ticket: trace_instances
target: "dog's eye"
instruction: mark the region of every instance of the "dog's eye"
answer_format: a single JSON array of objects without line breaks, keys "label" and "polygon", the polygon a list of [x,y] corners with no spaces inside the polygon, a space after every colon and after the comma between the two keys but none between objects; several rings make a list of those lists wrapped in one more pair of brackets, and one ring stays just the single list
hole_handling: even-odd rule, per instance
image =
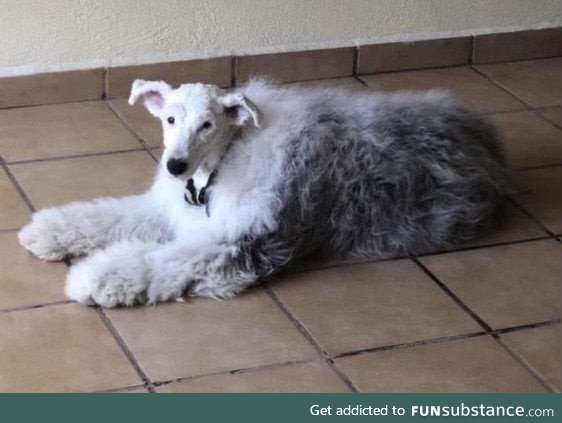
[{"label": "dog's eye", "polygon": [[175,122],[175,118],[172,116],[171,116],[167,118],[167,122],[170,124],[174,124]]},{"label": "dog's eye", "polygon": [[200,130],[208,129],[212,127],[212,123],[210,121],[206,121],[201,125]]}]

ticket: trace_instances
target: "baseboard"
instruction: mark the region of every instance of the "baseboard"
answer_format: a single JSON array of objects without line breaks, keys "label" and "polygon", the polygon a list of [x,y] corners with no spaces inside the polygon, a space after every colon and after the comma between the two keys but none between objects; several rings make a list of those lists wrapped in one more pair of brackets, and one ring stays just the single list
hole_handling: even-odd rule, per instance
[{"label": "baseboard", "polygon": [[416,41],[370,44],[348,47],[267,54],[218,57],[214,58],[150,64],[47,73],[0,78],[0,108],[16,107],[110,98],[122,98],[128,95],[132,81],[137,78],[165,80],[174,85],[198,81],[228,87],[242,83],[253,75],[267,75],[281,82],[291,82],[370,74],[374,73],[459,65],[491,63],[562,56],[562,28],[542,29]]}]

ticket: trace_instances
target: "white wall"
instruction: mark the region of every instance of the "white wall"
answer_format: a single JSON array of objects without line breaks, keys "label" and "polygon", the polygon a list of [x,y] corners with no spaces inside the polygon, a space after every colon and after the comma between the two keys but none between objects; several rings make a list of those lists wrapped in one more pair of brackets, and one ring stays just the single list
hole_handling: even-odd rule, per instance
[{"label": "white wall", "polygon": [[413,39],[558,26],[562,25],[562,0],[0,0],[0,75],[14,75],[45,71],[177,60],[231,54],[296,50],[308,48],[355,45],[360,42]]}]

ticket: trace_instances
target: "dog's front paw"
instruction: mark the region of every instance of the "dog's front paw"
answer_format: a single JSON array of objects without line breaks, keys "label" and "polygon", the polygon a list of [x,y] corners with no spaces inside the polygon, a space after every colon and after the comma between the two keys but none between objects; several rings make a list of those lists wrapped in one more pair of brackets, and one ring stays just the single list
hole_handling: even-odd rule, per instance
[{"label": "dog's front paw", "polygon": [[146,292],[149,284],[147,266],[142,254],[136,254],[128,248],[124,250],[117,248],[99,251],[89,258],[71,267],[67,278],[65,292],[69,298],[86,305],[98,305],[109,308],[120,306],[131,306],[146,303]]},{"label": "dog's front paw", "polygon": [[149,264],[150,272],[150,285],[147,291],[147,304],[153,304],[177,300],[182,300],[187,285],[190,280],[187,275],[192,273],[191,265],[188,259],[186,259],[186,253],[182,250],[170,249],[172,250],[156,250],[146,255],[145,258]]},{"label": "dog's front paw", "polygon": [[68,242],[72,238],[68,232],[68,228],[65,224],[64,221],[56,209],[46,209],[33,215],[31,222],[21,229],[18,234],[18,238],[21,245],[35,256],[44,260],[55,261],[64,259],[68,254]]}]

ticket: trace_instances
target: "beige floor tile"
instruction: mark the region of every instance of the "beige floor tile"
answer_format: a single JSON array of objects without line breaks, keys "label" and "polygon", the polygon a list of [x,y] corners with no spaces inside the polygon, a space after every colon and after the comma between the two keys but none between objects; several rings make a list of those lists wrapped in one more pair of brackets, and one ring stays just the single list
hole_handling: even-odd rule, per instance
[{"label": "beige floor tile", "polygon": [[156,388],[157,392],[292,392],[349,392],[349,390],[337,375],[325,364],[321,362],[311,362],[302,364],[293,364],[232,374],[225,374],[200,377],[179,382],[165,385]]},{"label": "beige floor tile", "polygon": [[533,107],[543,107],[559,105],[562,103],[562,58],[548,59],[494,64],[477,66],[478,68],[496,82],[515,94],[529,105]]},{"label": "beige floor tile", "polygon": [[339,359],[335,361],[362,391],[385,392],[544,392],[545,388],[523,367],[517,362],[500,346],[491,338],[486,336],[424,345],[415,347],[369,353]]},{"label": "beige floor tile", "polygon": [[0,196],[1,200],[0,205],[0,229],[14,229],[18,228],[26,222],[29,216],[29,210],[25,203],[4,171],[0,167]]},{"label": "beige floor tile", "polygon": [[453,68],[433,69],[372,75],[359,77],[371,88],[383,91],[412,90],[416,91],[437,88],[447,89],[457,94],[460,98],[477,111],[482,113],[521,110],[523,106],[519,101],[468,67],[451,67]]},{"label": "beige floor tile", "polygon": [[490,120],[496,125],[505,147],[506,156],[509,166],[515,169],[554,164],[562,164],[562,131],[532,112],[503,113],[490,116]]},{"label": "beige floor tile", "polygon": [[209,299],[194,299],[185,304],[168,304],[145,308],[110,310],[109,315],[142,367],[153,381],[160,381],[252,367],[269,364],[310,359],[316,357],[317,353],[269,297],[259,288],[230,300],[221,302]]},{"label": "beige floor tile", "polygon": [[130,126],[136,132],[152,147],[162,147],[162,128],[160,120],[149,113],[141,102],[137,102],[134,106],[130,106],[127,99],[114,99],[109,102],[115,109]]},{"label": "beige floor tile", "polygon": [[101,101],[96,101],[0,110],[0,154],[8,161],[25,160],[55,157],[142,148],[140,144],[129,132],[108,108]]},{"label": "beige floor tile", "polygon": [[562,107],[552,107],[554,108],[549,108],[537,110],[538,113],[550,121],[562,128]]},{"label": "beige floor tile", "polygon": [[63,263],[46,263],[33,257],[18,244],[16,231],[7,233],[0,233],[0,262],[2,266],[0,281],[0,308],[11,308],[66,300],[63,289],[67,268]]},{"label": "beige floor tile", "polygon": [[549,326],[503,334],[501,338],[508,347],[519,354],[551,383],[559,390],[562,390],[562,325]]},{"label": "beige floor tile", "polygon": [[514,326],[560,318],[562,310],[560,299],[562,295],[562,285],[559,280],[562,273],[562,245],[554,240],[543,240],[446,254],[421,258],[421,261],[469,307],[494,329]]},{"label": "beige floor tile", "polygon": [[145,151],[86,157],[11,165],[11,169],[36,208],[41,208],[77,200],[87,200],[102,196],[116,196],[134,194],[142,192],[148,188],[153,178],[155,163]]},{"label": "beige floor tile", "polygon": [[358,90],[363,90],[366,88],[358,79],[351,77],[346,77],[342,78],[336,78],[319,80],[307,81],[293,83],[287,84],[288,86],[302,88],[340,88]]},{"label": "beige floor tile", "polygon": [[515,200],[527,210],[550,230],[562,235],[562,167],[557,167],[517,172],[515,176],[517,191]]},{"label": "beige floor tile", "polygon": [[0,314],[0,391],[21,392],[39,391],[44,392],[104,390],[121,386],[140,384],[139,378],[112,336],[101,321],[95,310],[77,304],[68,304]]},{"label": "beige floor tile", "polygon": [[291,309],[322,347],[331,354],[397,344],[480,331],[480,327],[464,312],[432,281],[414,264],[408,260],[391,261],[350,265],[320,271],[281,276],[272,286],[283,302]]}]

